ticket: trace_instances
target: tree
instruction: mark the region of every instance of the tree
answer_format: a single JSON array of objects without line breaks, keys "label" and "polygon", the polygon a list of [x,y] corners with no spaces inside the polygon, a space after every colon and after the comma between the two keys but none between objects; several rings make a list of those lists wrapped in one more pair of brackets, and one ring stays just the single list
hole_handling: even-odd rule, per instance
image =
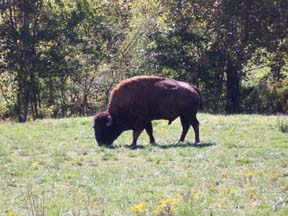
[{"label": "tree", "polygon": [[109,14],[103,14],[103,11],[111,11],[115,8],[111,8],[105,3],[86,0],[74,1],[63,0],[59,1],[27,0],[22,0],[18,1],[1,1],[1,7],[0,38],[3,45],[0,52],[3,60],[1,62],[1,70],[8,71],[11,75],[15,73],[15,81],[17,88],[15,108],[19,122],[25,122],[30,111],[34,120],[39,117],[39,112],[46,107],[55,106],[55,115],[61,113],[60,116],[66,115],[68,111],[72,114],[78,112],[83,116],[88,104],[88,99],[93,91],[93,81],[96,75],[96,71],[99,65],[104,59],[109,58],[108,54],[113,47],[112,42],[114,43],[111,29],[116,32],[111,26]]},{"label": "tree", "polygon": [[215,23],[217,15],[215,10],[214,1],[194,1],[166,1],[165,9],[164,13],[166,26],[163,30],[155,31],[151,37],[151,43],[154,46],[150,46],[149,55],[151,57],[146,65],[150,65],[156,71],[163,76],[167,76],[182,80],[188,81],[195,84],[203,89],[202,93],[207,100],[206,106],[211,111],[222,111],[220,104],[222,95],[224,75],[222,63],[222,57],[211,50],[212,43],[215,39],[215,34],[212,27]]},{"label": "tree", "polygon": [[[125,78],[137,75],[161,75],[190,82],[201,88],[204,97],[207,111],[218,112],[237,113],[243,111],[247,103],[250,92],[256,92],[242,86],[248,75],[254,72],[254,68],[261,68],[266,64],[270,70],[266,80],[273,79],[273,86],[282,88],[286,92],[284,85],[286,77],[283,71],[287,68],[287,46],[288,4],[286,0],[260,1],[236,0],[215,0],[209,1],[189,0],[148,0],[144,2],[140,0],[111,1],[95,0],[53,0],[49,1],[39,0],[1,0],[0,5],[0,94],[0,112],[9,112],[10,116],[15,113],[19,121],[26,121],[29,115],[34,119],[45,116],[62,116],[85,115],[91,112],[92,107],[102,108],[108,101],[109,93],[115,83]],[[267,81],[267,93],[271,90]],[[281,106],[277,106],[277,110],[281,110]]]},{"label": "tree", "polygon": [[[287,16],[288,5],[286,0],[268,1],[264,0],[258,1],[241,0],[201,1],[196,0],[192,1],[183,1],[166,1],[167,8],[169,15],[167,21],[170,28],[169,33],[161,32],[155,33],[155,40],[157,45],[152,51],[156,57],[153,62],[161,66],[162,71],[168,71],[168,74],[177,78],[191,80],[200,77],[200,82],[204,83],[204,91],[213,89],[212,93],[214,98],[217,93],[215,86],[220,90],[220,96],[222,90],[226,90],[225,94],[226,102],[225,109],[227,113],[240,113],[240,98],[241,81],[246,75],[243,69],[249,60],[253,59],[259,49],[264,49],[268,52],[273,52],[287,49]],[[224,79],[226,82],[223,87]]]},{"label": "tree", "polygon": [[16,73],[15,80],[17,84],[17,92],[16,105],[15,109],[18,116],[18,120],[21,122],[25,122],[27,118],[29,103],[33,111],[33,117],[38,116],[37,103],[37,98],[39,94],[38,88],[37,75],[36,73],[37,69],[37,53],[36,48],[41,38],[40,36],[39,19],[43,6],[43,0],[18,0],[16,1],[1,1],[1,18],[2,20],[0,28],[0,34],[3,52],[2,53],[7,63],[4,67],[7,71]]},{"label": "tree", "polygon": [[246,76],[243,70],[243,66],[255,55],[256,51],[260,48],[271,50],[279,48],[287,38],[287,13],[283,12],[288,10],[288,6],[287,1],[280,0],[276,1],[266,1],[230,0],[222,0],[218,7],[219,13],[219,17],[216,30],[217,37],[214,43],[214,49],[222,51],[226,62],[226,87],[227,91],[226,96],[226,112],[231,113],[240,113],[240,90],[241,80]]}]

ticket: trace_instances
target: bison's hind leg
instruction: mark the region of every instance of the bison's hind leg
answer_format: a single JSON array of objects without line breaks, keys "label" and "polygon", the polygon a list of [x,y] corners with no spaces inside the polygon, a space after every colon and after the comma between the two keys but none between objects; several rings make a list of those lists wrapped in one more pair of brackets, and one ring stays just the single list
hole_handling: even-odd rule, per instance
[{"label": "bison's hind leg", "polygon": [[182,132],[181,136],[179,140],[179,142],[182,142],[186,139],[185,138],[190,126],[190,122],[189,118],[185,117],[187,116],[181,115],[180,118],[182,126]]},{"label": "bison's hind leg", "polygon": [[196,117],[196,114],[192,119],[191,124],[193,128],[195,135],[195,144],[200,143],[199,130],[199,122]]},{"label": "bison's hind leg", "polygon": [[199,143],[200,142],[199,133],[199,122],[196,117],[196,114],[191,117],[193,118],[182,115],[180,116],[182,127],[182,133],[179,142],[181,141],[182,142],[184,141],[187,133],[189,129],[190,125],[192,125],[195,135],[195,144]]}]

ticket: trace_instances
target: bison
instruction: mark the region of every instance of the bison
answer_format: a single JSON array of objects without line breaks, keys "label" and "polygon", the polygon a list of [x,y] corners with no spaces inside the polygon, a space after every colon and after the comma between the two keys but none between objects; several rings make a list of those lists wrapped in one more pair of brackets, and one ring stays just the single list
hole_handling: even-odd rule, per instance
[{"label": "bison", "polygon": [[94,118],[94,123],[95,137],[98,145],[112,145],[113,141],[124,131],[129,130],[133,130],[133,139],[132,146],[136,146],[137,140],[142,131],[145,129],[150,139],[151,144],[155,143],[151,121],[161,119],[168,120],[170,125],[179,115],[180,117],[183,130],[179,141],[184,141],[186,135],[191,124],[195,134],[195,143],[199,143],[199,123],[196,117],[197,111],[202,105],[201,96],[199,90],[195,87],[183,82],[162,77],[150,76],[138,76],[123,81],[114,87],[111,93],[110,99],[106,110],[97,114]]}]

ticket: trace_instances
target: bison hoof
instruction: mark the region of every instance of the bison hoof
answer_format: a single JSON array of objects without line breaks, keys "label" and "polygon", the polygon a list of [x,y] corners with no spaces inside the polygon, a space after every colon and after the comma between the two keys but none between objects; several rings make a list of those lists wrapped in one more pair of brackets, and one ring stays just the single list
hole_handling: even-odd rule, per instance
[{"label": "bison hoof", "polygon": [[158,146],[156,142],[153,142],[149,144],[153,145],[151,146]]},{"label": "bison hoof", "polygon": [[133,143],[129,146],[131,149],[135,149],[137,146],[137,144]]}]

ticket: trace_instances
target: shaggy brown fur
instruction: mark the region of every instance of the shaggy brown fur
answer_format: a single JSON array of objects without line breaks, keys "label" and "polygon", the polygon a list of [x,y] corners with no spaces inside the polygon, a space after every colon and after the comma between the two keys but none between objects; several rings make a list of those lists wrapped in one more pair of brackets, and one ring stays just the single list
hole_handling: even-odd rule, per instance
[{"label": "shaggy brown fur", "polygon": [[139,108],[139,110],[129,110],[135,112],[146,112],[145,107],[146,104],[144,103],[143,98],[144,97],[147,99],[152,93],[152,89],[155,83],[166,79],[162,77],[152,76],[137,76],[132,78],[124,80],[115,86],[112,91],[107,109],[110,113],[116,114],[123,109],[133,108],[128,105],[132,105],[134,109],[135,107]]},{"label": "shaggy brown fur", "polygon": [[190,125],[192,125],[195,133],[195,142],[199,142],[199,124],[196,115],[198,109],[201,105],[201,97],[198,89],[186,83],[161,77],[152,77],[140,76],[125,80],[116,85],[112,91],[109,103],[106,111],[95,116],[95,122],[94,126],[96,139],[98,143],[105,142],[112,143],[123,131],[133,129],[133,145],[136,145],[137,139],[141,132],[145,129],[150,138],[150,142],[155,143],[151,121],[158,119],[165,119],[169,121],[169,124],[180,115],[183,131],[179,141],[184,141],[185,137]]}]

